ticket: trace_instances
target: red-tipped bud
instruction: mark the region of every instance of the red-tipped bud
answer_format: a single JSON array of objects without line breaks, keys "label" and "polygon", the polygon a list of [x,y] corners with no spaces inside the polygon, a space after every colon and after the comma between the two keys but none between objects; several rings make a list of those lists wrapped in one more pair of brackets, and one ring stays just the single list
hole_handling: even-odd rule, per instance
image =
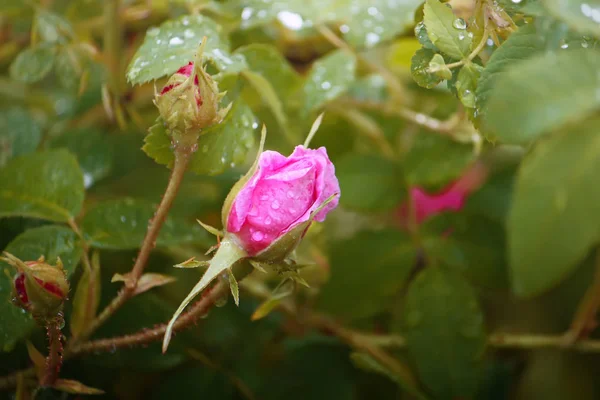
[{"label": "red-tipped bud", "polygon": [[220,93],[217,84],[201,65],[203,49],[206,42],[203,41],[194,62],[190,62],[173,74],[161,91],[155,95],[155,102],[161,116],[166,123],[170,134],[179,136],[179,139],[190,134],[200,134],[202,129],[221,122],[231,107],[220,109],[220,101],[226,93]]},{"label": "red-tipped bud", "polygon": [[3,260],[15,267],[18,271],[13,280],[14,303],[25,310],[29,312],[37,319],[45,320],[57,317],[67,297],[69,290],[69,285],[60,258],[55,266],[45,263],[43,257],[36,261],[32,261],[24,262],[6,252]]}]

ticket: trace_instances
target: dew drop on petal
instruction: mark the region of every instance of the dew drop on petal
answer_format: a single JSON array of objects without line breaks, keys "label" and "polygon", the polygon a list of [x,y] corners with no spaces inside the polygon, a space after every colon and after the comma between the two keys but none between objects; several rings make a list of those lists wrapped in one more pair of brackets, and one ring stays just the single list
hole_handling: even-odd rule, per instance
[{"label": "dew drop on petal", "polygon": [[280,205],[278,201],[276,200],[275,199],[271,205],[271,208],[275,210],[278,210],[280,207]]},{"label": "dew drop on petal", "polygon": [[267,216],[264,221],[264,224],[267,226],[271,225],[272,221],[272,218]]},{"label": "dew drop on petal", "polygon": [[287,191],[287,197],[291,199],[295,198],[295,195],[293,191],[292,190],[288,190],[290,191]]},{"label": "dew drop on petal", "polygon": [[257,231],[252,234],[252,240],[258,242],[262,240],[264,236],[264,235],[261,231]]}]

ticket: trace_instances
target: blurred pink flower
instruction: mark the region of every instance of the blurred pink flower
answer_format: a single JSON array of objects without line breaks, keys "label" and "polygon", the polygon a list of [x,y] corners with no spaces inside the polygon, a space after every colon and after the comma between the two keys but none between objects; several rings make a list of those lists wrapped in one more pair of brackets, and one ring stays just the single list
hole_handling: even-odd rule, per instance
[{"label": "blurred pink flower", "polygon": [[276,240],[300,224],[309,220],[311,214],[324,204],[327,199],[334,194],[339,194],[315,215],[315,220],[323,221],[327,213],[337,207],[340,190],[334,167],[329,159],[325,148],[309,149],[298,145],[291,156],[287,157],[273,151],[265,151],[260,156],[257,171],[237,194],[228,215],[226,229],[236,237],[239,243],[250,256],[254,255],[265,249]]}]

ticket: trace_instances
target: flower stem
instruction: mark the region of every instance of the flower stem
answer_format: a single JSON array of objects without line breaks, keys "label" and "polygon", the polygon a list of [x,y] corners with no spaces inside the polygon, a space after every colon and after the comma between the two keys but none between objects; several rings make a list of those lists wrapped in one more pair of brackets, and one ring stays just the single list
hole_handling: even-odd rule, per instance
[{"label": "flower stem", "polygon": [[143,272],[149,258],[151,252],[155,246],[157,238],[180,187],[181,183],[190,160],[195,148],[190,149],[176,149],[175,154],[175,160],[166,190],[154,216],[151,221],[137,258],[130,274],[130,279],[120,291],[117,295],[92,322],[86,331],[80,336],[84,339],[87,338],[123,305],[127,300],[133,296],[139,279]]},{"label": "flower stem", "polygon": [[46,328],[49,344],[49,354],[46,360],[45,372],[41,382],[42,386],[52,386],[58,378],[63,359],[62,333],[60,327],[60,322],[57,320],[49,323]]},{"label": "flower stem", "polygon": [[[128,335],[104,339],[95,340],[73,347],[64,356],[69,357],[84,353],[113,350],[117,348],[145,344],[162,340],[167,328],[167,324],[162,324],[150,329],[146,329],[139,332]],[[207,313],[217,300],[228,293],[229,287],[226,283],[219,281],[214,287],[206,290],[203,294],[202,298],[192,305],[187,312],[183,313],[177,320],[173,326],[173,331],[179,331],[189,326],[193,323],[201,316]]]}]

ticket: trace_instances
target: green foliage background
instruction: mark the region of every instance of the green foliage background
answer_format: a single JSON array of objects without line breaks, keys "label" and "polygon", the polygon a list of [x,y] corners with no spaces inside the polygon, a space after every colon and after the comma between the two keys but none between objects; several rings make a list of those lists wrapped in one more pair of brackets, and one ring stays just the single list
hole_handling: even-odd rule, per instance
[{"label": "green foliage background", "polygon": [[[288,154],[302,142],[319,112],[326,116],[311,146],[326,146],[341,183],[341,206],[323,223],[313,225],[297,253],[310,266],[301,271],[310,288],[298,288],[284,303],[298,310],[295,317],[276,309],[257,322],[250,318],[281,278],[255,272],[241,284],[241,306],[223,302],[176,337],[165,356],[157,343],[78,355],[66,362],[60,375],[106,391],[103,398],[312,399],[599,399],[600,342],[592,325],[577,343],[566,346],[563,334],[578,323],[594,321],[600,294],[598,246],[600,227],[600,53],[598,49],[600,3],[581,0],[452,0],[446,5],[437,0],[154,0],[55,0],[37,1],[3,0],[0,5],[0,248],[25,260],[62,258],[72,287],[66,310],[65,337],[81,328],[76,290],[90,284],[79,263],[84,252],[97,255],[100,267],[101,310],[121,287],[110,278],[129,271],[169,177],[174,151],[151,99],[172,73],[192,59],[203,36],[208,38],[205,57],[208,69],[234,106],[223,123],[202,135],[174,205],[152,252],[147,271],[174,276],[176,281],[136,296],[103,325],[91,339],[118,337],[166,322],[200,276],[199,269],[175,269],[171,267],[193,256],[200,260],[216,240],[195,223],[196,218],[219,227],[221,205],[231,187],[254,159],[261,124],[268,128],[267,148]],[[15,372],[31,367],[26,341],[45,354],[45,335],[29,317],[11,304],[11,268],[0,262],[0,376],[0,398],[27,398],[31,381],[17,381]],[[459,212],[439,215],[416,226],[402,218],[412,188],[419,187],[433,193],[443,189],[475,167],[486,177]],[[42,389],[35,398],[78,398],[52,389]]]}]

